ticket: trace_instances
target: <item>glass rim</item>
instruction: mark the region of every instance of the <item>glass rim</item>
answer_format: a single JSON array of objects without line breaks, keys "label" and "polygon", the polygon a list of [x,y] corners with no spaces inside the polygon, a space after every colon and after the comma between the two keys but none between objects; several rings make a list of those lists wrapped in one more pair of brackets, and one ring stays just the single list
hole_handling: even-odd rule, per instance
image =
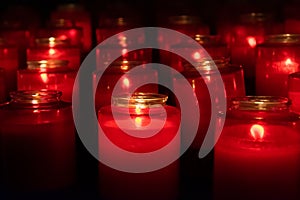
[{"label": "glass rim", "polygon": [[43,89],[39,90],[21,90],[10,92],[11,102],[15,103],[28,104],[34,105],[37,104],[43,104],[56,103],[61,100],[60,99],[62,95],[62,92],[57,90],[52,90]]},{"label": "glass rim", "polygon": [[42,69],[52,69],[64,67],[67,67],[69,62],[68,60],[57,60],[51,59],[53,60],[35,60],[27,61],[27,69],[31,70]]},{"label": "glass rim", "polygon": [[273,34],[271,35],[266,35],[265,37],[265,41],[261,44],[300,44],[300,34]]}]

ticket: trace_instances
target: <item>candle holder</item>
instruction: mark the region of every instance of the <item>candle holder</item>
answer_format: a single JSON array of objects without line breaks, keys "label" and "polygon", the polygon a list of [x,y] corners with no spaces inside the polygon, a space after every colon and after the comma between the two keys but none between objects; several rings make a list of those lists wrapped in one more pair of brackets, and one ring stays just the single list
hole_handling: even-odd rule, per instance
[{"label": "candle holder", "polygon": [[90,13],[86,10],[84,6],[83,6],[79,4],[70,3],[66,4],[62,4],[58,6],[56,10],[51,13],[51,19],[52,21],[56,21],[62,19],[66,20],[70,20],[74,22],[76,27],[78,27],[81,31],[78,42],[79,41],[81,41],[84,53],[86,53],[86,54],[91,50],[92,46],[92,28],[91,17]]},{"label": "candle holder", "polygon": [[27,59],[28,61],[37,60],[67,60],[69,63],[69,67],[75,70],[78,70],[80,66],[80,62],[81,56],[80,48],[75,46],[72,46],[69,39],[60,37],[56,38],[57,37],[50,37],[48,38],[36,38],[34,43],[31,47],[27,49]]},{"label": "candle holder", "polygon": [[[94,87],[96,90],[95,96],[95,100],[96,110],[103,106],[110,105],[111,103],[112,93],[115,88],[116,82],[121,81],[122,92],[126,93],[132,90],[135,85],[142,85],[134,92],[154,93],[158,93],[158,84],[148,84],[144,85],[143,82],[158,82],[158,75],[156,70],[150,68],[146,68],[142,61],[132,61],[124,60],[122,61],[116,61],[111,64],[105,71],[101,70],[97,71],[93,74],[94,83]],[[140,65],[144,68],[142,72],[131,72],[129,71]],[[98,85],[96,85],[96,79],[100,72],[101,78],[99,81]]]},{"label": "candle holder", "polygon": [[299,64],[300,62],[300,57],[298,54],[300,51],[300,35],[296,34],[282,34],[278,35],[271,35],[267,36],[265,42],[257,47],[256,72],[256,91],[257,95],[262,95],[283,96],[287,97],[288,93],[288,75],[292,73],[300,70]]},{"label": "candle holder", "polygon": [[288,84],[288,96],[292,103],[291,106],[291,110],[292,110],[297,113],[300,113],[300,72],[297,72],[289,75]]},{"label": "candle holder", "polygon": [[[228,60],[224,59],[218,60],[206,60],[198,63],[194,63],[194,67],[187,63],[184,67],[184,71],[182,71],[182,75],[188,80],[191,85],[198,100],[200,111],[200,119],[198,133],[191,147],[196,150],[199,150],[207,130],[208,126],[210,122],[211,108],[211,101],[209,92],[207,87],[213,88],[214,92],[223,92],[219,88],[214,81],[218,75],[214,66],[216,65],[218,69],[223,80],[227,101],[229,102],[231,97],[241,96],[245,95],[245,91],[243,71],[242,67],[234,65],[229,64]],[[175,77],[173,85],[175,90],[182,90],[181,86],[184,80]],[[201,76],[198,70],[201,71],[203,76]],[[177,103],[178,107],[180,105]]]},{"label": "candle holder", "polygon": [[62,91],[62,100],[69,102],[72,102],[72,95],[73,87],[75,80],[77,72],[73,70],[68,67],[68,61],[64,60],[42,60],[38,61],[27,61],[28,65],[27,69],[22,70],[18,70],[18,90],[38,90],[43,89],[58,90]]},{"label": "candle holder", "polygon": [[60,101],[61,92],[48,90],[39,90],[35,91],[17,91],[11,93],[11,102],[0,106],[1,145],[1,150],[0,154],[1,162],[1,181],[5,191],[10,197],[13,194],[27,194],[43,192],[51,192],[58,191],[69,188],[74,184],[75,174],[75,132],[72,115],[72,110],[70,104]]},{"label": "candle holder", "polygon": [[286,198],[291,199],[299,199],[299,186],[300,176],[299,172],[300,162],[300,119],[298,115],[289,111],[289,102],[287,98],[282,97],[260,96],[250,96],[233,98],[229,109],[226,115],[226,121],[220,137],[215,147],[214,179],[215,199],[282,199]]},{"label": "candle holder", "polygon": [[[151,153],[159,150],[167,145],[171,145],[168,151],[165,151],[157,161],[165,158],[171,155],[180,155],[180,142],[178,138],[174,143],[175,137],[178,133],[180,121],[180,112],[174,107],[166,105],[167,96],[155,93],[135,93],[131,95],[124,95],[113,97],[113,105],[102,107],[98,112],[98,121],[106,137],[117,147],[132,153],[138,154],[142,157],[144,153]],[[117,199],[121,198],[130,199],[137,195],[149,200],[158,198],[169,199],[176,199],[179,185],[179,163],[176,161],[171,164],[163,168],[152,172],[142,173],[130,173],[118,171],[102,164],[99,167],[99,177],[101,194],[106,198],[113,199]],[[99,156],[110,156],[119,160],[125,159],[118,156],[120,155],[113,153],[105,141],[103,134],[99,135]],[[149,131],[156,134],[149,137]],[[166,116],[163,120],[162,114],[165,112]],[[113,192],[117,189],[118,193]]]}]

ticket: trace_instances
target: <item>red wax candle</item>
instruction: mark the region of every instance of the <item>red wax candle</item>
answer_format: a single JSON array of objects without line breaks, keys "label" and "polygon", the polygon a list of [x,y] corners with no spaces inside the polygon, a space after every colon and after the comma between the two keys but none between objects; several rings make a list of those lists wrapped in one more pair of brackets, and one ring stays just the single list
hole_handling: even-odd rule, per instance
[{"label": "red wax candle", "polygon": [[[148,93],[136,93],[131,96],[118,97],[114,98],[114,104],[112,105],[115,109],[114,118],[112,114],[112,110],[111,106],[107,106],[100,109],[98,115],[99,123],[104,133],[113,144],[122,149],[130,152],[139,153],[150,153],[159,150],[169,144],[175,137],[179,128],[180,120],[180,112],[174,107],[165,105],[168,96]],[[144,199],[174,199],[177,197],[179,168],[178,163],[174,162],[173,164],[155,171],[146,173],[128,173],[115,170],[101,164],[99,173],[101,194],[106,198],[113,199],[121,198],[130,199],[140,195]],[[161,158],[158,158],[158,162],[162,159],[174,154],[179,156],[180,148],[180,142],[177,138],[167,152],[161,154]],[[116,157],[120,155],[112,155],[110,150],[104,141],[102,133],[99,138],[99,156],[113,156],[116,158],[123,159]],[[166,118],[162,120],[162,108],[166,113]],[[149,137],[149,131],[153,132],[156,134]],[[138,135],[136,136],[130,135],[125,132]],[[149,109],[151,109],[151,117],[149,114]],[[130,115],[125,115],[128,110]],[[164,106],[163,108],[156,106],[158,105]],[[118,193],[114,193],[117,188]],[[118,120],[118,124],[116,122],[114,119]],[[122,128],[117,125],[121,124]]]},{"label": "red wax candle", "polygon": [[69,62],[68,66],[73,69],[77,70],[80,66],[80,59],[81,57],[80,52],[80,48],[75,46],[70,45],[70,40],[69,40],[65,38],[60,38],[51,37],[47,38],[36,38],[35,43],[31,47],[27,49],[27,59],[28,61],[33,60],[66,60]]},{"label": "red wax candle", "polygon": [[61,92],[44,90],[42,91],[19,91],[11,93],[12,101],[8,104],[0,106],[0,126],[1,148],[0,152],[1,162],[1,181],[6,191],[21,194],[21,192],[40,192],[58,190],[68,188],[74,183],[75,161],[75,133],[72,115],[72,110],[70,104],[60,101]]},{"label": "red wax candle", "polygon": [[292,73],[300,70],[299,63],[300,65],[300,42],[299,44],[300,35],[288,34],[281,35],[271,35],[267,37],[265,42],[258,46],[257,58],[256,63],[256,91],[257,95],[287,96],[288,92],[288,75]]},{"label": "red wax candle", "polygon": [[9,96],[9,92],[11,91],[15,91],[17,88],[17,70],[19,65],[18,58],[18,50],[15,46],[7,45],[4,39],[0,39],[0,64],[1,68],[3,68],[5,74],[4,79],[5,79],[4,84],[6,89],[5,96],[6,100]]},{"label": "red wax candle", "polygon": [[[201,70],[204,75],[204,77],[201,76],[197,70],[193,66],[187,65],[182,73],[191,85],[198,100],[200,111],[200,119],[198,132],[196,137],[192,145],[192,149],[196,149],[199,150],[207,130],[208,126],[210,122],[211,114],[211,101],[209,92],[206,86],[213,88],[215,92],[221,92],[215,82],[216,73],[213,69],[213,63],[215,63],[218,68],[224,83],[225,92],[227,97],[228,101],[233,97],[245,95],[245,91],[243,71],[241,67],[237,66],[229,65],[226,60],[206,60],[208,61],[200,62],[195,64],[198,70]],[[182,90],[181,85],[183,80],[179,78],[174,78],[174,90]],[[205,81],[207,81],[207,85],[206,84]]]},{"label": "red wax candle", "polygon": [[0,103],[2,103],[6,101],[6,91],[5,84],[4,75],[4,71],[1,67],[0,70]]},{"label": "red wax candle", "polygon": [[53,37],[58,38],[64,40],[69,40],[70,45],[82,48],[82,43],[81,38],[83,37],[81,28],[76,26],[75,22],[71,20],[65,19],[59,19],[51,21],[50,22],[49,26],[45,29],[39,29],[36,35],[36,38],[47,38]]},{"label": "red wax candle", "polygon": [[299,199],[300,174],[299,170],[300,164],[300,121],[299,115],[289,112],[288,107],[288,99],[277,97],[263,97],[252,97],[233,98],[231,106],[227,114],[226,122],[220,137],[215,147],[214,182],[215,186],[214,189],[215,199]]},{"label": "red wax candle", "polygon": [[256,46],[263,42],[265,33],[266,34],[274,33],[271,29],[273,23],[271,16],[263,13],[251,13],[245,14],[240,16],[239,22],[232,28],[231,33],[231,40],[230,45],[231,53],[231,62],[234,64],[238,64],[244,67],[246,84],[250,90],[246,92],[254,95],[255,81],[255,70]]},{"label": "red wax candle", "polygon": [[297,72],[289,75],[288,88],[288,96],[291,101],[292,101],[291,109],[295,112],[300,113],[300,72]]},{"label": "red wax candle", "polygon": [[83,47],[84,52],[86,53],[90,51],[92,47],[92,35],[91,18],[90,14],[82,5],[78,4],[74,4],[70,3],[71,4],[66,4],[58,6],[58,7],[55,11],[51,13],[51,19],[53,20],[66,19],[74,21],[74,22],[76,26],[77,27],[81,28],[82,32],[82,36],[79,37],[80,41],[82,41]]},{"label": "red wax candle", "polygon": [[23,70],[18,70],[18,90],[35,90],[44,89],[57,90],[62,91],[62,100],[69,102],[73,101],[72,100],[72,95],[73,87],[77,72],[67,67],[68,62],[63,60],[43,60],[39,61],[28,61],[28,68]]},{"label": "red wax candle", "polygon": [[107,70],[102,73],[102,76],[97,86],[96,83],[96,77],[99,72],[94,73],[94,86],[96,89],[95,100],[96,110],[103,106],[110,105],[111,101],[112,93],[115,87],[116,83],[120,80],[122,84],[122,91],[127,92],[131,91],[134,85],[143,85],[137,89],[136,92],[153,93],[158,93],[158,85],[154,84],[145,84],[147,85],[142,84],[144,81],[149,82],[158,82],[158,78],[157,71],[153,69],[146,68],[140,73],[131,73],[130,70],[139,65],[143,64],[142,62],[134,61],[129,61],[123,60],[125,61],[117,62],[117,61],[111,64],[107,69]]}]

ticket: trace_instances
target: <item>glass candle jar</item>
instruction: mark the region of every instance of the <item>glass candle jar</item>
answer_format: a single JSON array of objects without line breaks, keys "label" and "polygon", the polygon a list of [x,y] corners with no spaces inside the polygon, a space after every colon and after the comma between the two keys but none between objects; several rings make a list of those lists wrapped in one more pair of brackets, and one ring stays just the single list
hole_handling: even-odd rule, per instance
[{"label": "glass candle jar", "polygon": [[[198,100],[200,111],[200,118],[199,127],[197,135],[192,144],[191,149],[199,150],[207,130],[208,126],[210,122],[211,108],[211,101],[209,92],[206,86],[208,86],[214,89],[214,92],[221,92],[217,85],[215,85],[215,81],[217,74],[213,67],[215,62],[216,67],[217,66],[224,83],[225,92],[228,102],[233,97],[245,95],[245,89],[244,82],[243,69],[239,66],[230,65],[227,60],[206,60],[195,64],[195,68],[189,64],[186,64],[182,73],[191,85]],[[182,90],[181,85],[182,87],[184,79],[177,78],[175,77],[173,82],[174,90]],[[201,70],[203,77],[199,74],[198,70]]]},{"label": "glass candle jar", "polygon": [[0,151],[1,159],[1,169],[0,171],[5,191],[10,196],[24,192],[29,193],[53,191],[70,188],[74,184],[75,174],[75,132],[72,115],[72,110],[70,104],[60,101],[61,92],[48,90],[39,90],[35,91],[19,91],[11,93],[11,102],[0,106],[0,129],[1,147]]},{"label": "glass candle jar", "polygon": [[79,4],[70,3],[66,4],[63,4],[58,6],[56,10],[51,13],[51,20],[54,20],[53,21],[62,19],[74,21],[76,27],[78,27],[82,30],[82,34],[79,39],[79,41],[82,41],[83,47],[84,52],[86,53],[90,51],[92,47],[92,26],[90,13],[81,5]]},{"label": "glass candle jar", "polygon": [[226,115],[226,122],[215,148],[214,181],[215,185],[214,192],[216,199],[299,199],[300,195],[299,191],[300,175],[299,171],[300,163],[300,116],[289,111],[288,106],[289,103],[287,98],[266,96],[247,96],[249,97],[234,98],[231,102],[231,106]]},{"label": "glass candle jar", "polygon": [[0,38],[0,64],[1,68],[3,68],[5,74],[4,79],[5,80],[3,84],[4,84],[5,88],[6,88],[5,97],[7,100],[9,97],[9,92],[11,91],[15,91],[17,88],[17,70],[19,65],[18,56],[18,50],[16,46],[8,45],[4,39]]},{"label": "glass candle jar", "polygon": [[77,72],[69,68],[68,67],[68,61],[62,60],[42,60],[38,61],[27,61],[28,65],[27,69],[22,70],[18,70],[18,90],[35,90],[44,89],[57,90],[62,91],[62,100],[69,102],[73,101],[72,100],[72,95],[73,87],[75,80]]},{"label": "glass candle jar", "polygon": [[247,13],[249,14],[244,14],[240,16],[239,22],[231,29],[231,38],[230,45],[231,53],[230,51],[231,59],[232,64],[238,64],[244,66],[245,76],[245,80],[247,87],[247,92],[254,96],[255,92],[255,70],[256,46],[262,43],[266,34],[274,33],[271,29],[273,22],[272,16],[264,13]]},{"label": "glass candle jar", "polygon": [[291,101],[291,108],[294,112],[299,113],[300,113],[300,72],[297,72],[289,75],[288,84],[288,96]]},{"label": "glass candle jar", "polygon": [[[158,84],[148,84],[144,85],[143,82],[151,82],[153,81],[158,83],[158,75],[156,70],[149,68],[145,67],[142,62],[136,61],[131,61],[123,60],[125,61],[113,62],[103,73],[103,70],[99,72],[96,71],[94,74],[94,88],[96,89],[95,98],[95,103],[97,111],[102,106],[110,105],[113,91],[115,88],[117,82],[121,80],[121,88],[124,93],[127,93],[132,90],[135,85],[143,85],[137,89],[136,92],[153,93],[158,93]],[[143,70],[139,72],[131,72],[131,70],[139,65],[143,66]],[[97,86],[96,84],[96,78],[99,73],[102,73],[101,78]]]},{"label": "glass candle jar", "polygon": [[37,38],[35,39],[35,43],[29,48],[27,48],[27,59],[28,61],[37,60],[66,60],[69,62],[68,67],[74,69],[74,70],[78,70],[80,66],[81,55],[79,47],[73,46],[70,44],[70,40],[66,38],[62,38],[51,37],[47,38]]},{"label": "glass candle jar", "polygon": [[[157,161],[158,162],[167,157],[180,154],[180,137],[175,137],[178,133],[180,121],[180,111],[174,107],[166,105],[167,95],[148,93],[133,93],[135,94],[113,97],[113,106],[106,106],[101,108],[98,113],[98,117],[99,123],[106,137],[117,147],[129,152],[138,154],[151,153],[159,150],[169,144],[168,151],[163,151]],[[179,197],[177,195],[179,179],[179,166],[177,160],[171,164],[155,171],[144,173],[129,173],[115,170],[105,165],[101,164],[99,170],[100,189],[104,199],[121,199],[119,198],[130,199],[139,196],[145,199],[175,199]],[[105,142],[103,134],[99,135],[99,156],[110,156],[119,160],[124,158],[119,157],[120,155],[113,152]],[[149,137],[149,131],[155,132],[155,135]],[[162,112],[166,112],[166,116],[163,120]],[[136,136],[130,135],[127,133],[136,134]],[[117,125],[115,118],[121,126]],[[114,192],[118,189],[118,193]]]},{"label": "glass candle jar", "polygon": [[258,46],[257,50],[256,69],[256,95],[262,95],[283,96],[287,97],[288,91],[288,75],[292,73],[300,70],[299,64],[300,62],[300,35],[292,34],[283,34],[279,35],[273,35],[267,36],[265,42]]},{"label": "glass candle jar", "polygon": [[50,21],[48,27],[45,29],[39,29],[36,35],[36,38],[48,38],[53,37],[58,38],[64,40],[69,40],[70,45],[82,48],[82,42],[81,40],[83,36],[82,33],[82,29],[79,27],[77,27],[74,21],[66,19],[58,19]]}]

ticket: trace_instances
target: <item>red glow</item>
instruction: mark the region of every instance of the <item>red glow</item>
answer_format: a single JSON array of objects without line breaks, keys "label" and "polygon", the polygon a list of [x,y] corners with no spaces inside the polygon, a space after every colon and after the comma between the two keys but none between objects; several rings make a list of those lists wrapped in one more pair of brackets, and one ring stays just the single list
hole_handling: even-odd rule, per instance
[{"label": "red glow", "polygon": [[256,38],[252,36],[250,36],[246,38],[247,41],[250,47],[253,48],[256,46]]},{"label": "red glow", "polygon": [[200,53],[199,52],[195,52],[193,55],[193,57],[195,60],[199,60],[201,57]]},{"label": "red glow", "polygon": [[49,51],[49,55],[52,56],[56,53],[56,50],[52,48],[50,48]]},{"label": "red glow", "polygon": [[252,125],[250,130],[251,134],[252,137],[256,140],[263,139],[264,135],[264,127],[260,125],[256,124],[255,124],[253,125]]},{"label": "red glow", "polygon": [[71,29],[69,32],[71,36],[75,36],[76,34],[76,30],[75,29]]},{"label": "red glow", "polygon": [[40,76],[42,80],[44,83],[48,83],[49,79],[48,80],[48,75],[45,73],[41,73]]}]

